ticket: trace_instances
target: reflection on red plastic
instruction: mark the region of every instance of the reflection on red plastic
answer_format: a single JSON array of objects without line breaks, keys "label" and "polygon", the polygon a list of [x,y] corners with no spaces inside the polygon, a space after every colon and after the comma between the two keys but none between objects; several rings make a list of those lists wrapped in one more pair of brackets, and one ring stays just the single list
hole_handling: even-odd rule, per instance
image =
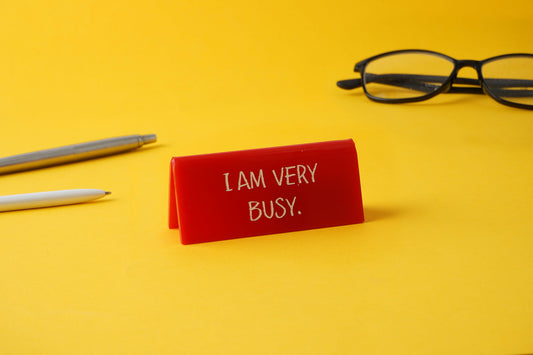
[{"label": "reflection on red plastic", "polygon": [[363,222],[364,218],[356,150],[352,139],[260,149],[171,158],[169,228],[180,228],[182,244],[189,244],[342,225]]}]

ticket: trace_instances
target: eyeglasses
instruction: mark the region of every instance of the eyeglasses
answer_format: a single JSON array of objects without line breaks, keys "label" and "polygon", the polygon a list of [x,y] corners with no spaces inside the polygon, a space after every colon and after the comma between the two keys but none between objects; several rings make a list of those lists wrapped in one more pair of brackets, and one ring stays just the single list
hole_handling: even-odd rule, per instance
[{"label": "eyeglasses", "polygon": [[[357,63],[353,71],[361,73],[361,79],[351,79],[338,81],[337,86],[348,91],[362,86],[367,97],[375,101],[385,103],[400,103],[415,102],[429,99],[441,93],[454,93],[487,94],[500,103],[509,106],[527,109],[533,109],[533,54],[519,53],[502,55],[480,61],[468,60],[458,60],[437,52],[422,50],[398,50],[374,56]],[[470,67],[476,69],[478,79],[456,77],[459,70],[465,67]]]}]

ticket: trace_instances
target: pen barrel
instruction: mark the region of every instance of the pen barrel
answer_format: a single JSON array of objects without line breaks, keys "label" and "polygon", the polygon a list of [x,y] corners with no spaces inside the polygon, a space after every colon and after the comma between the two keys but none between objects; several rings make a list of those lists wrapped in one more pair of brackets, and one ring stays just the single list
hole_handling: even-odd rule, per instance
[{"label": "pen barrel", "polygon": [[106,139],[84,143],[76,144],[34,152],[22,154],[0,159],[0,175],[5,174],[57,165],[78,161],[86,160],[103,156],[111,155],[135,149],[145,144],[155,141],[155,136],[151,135],[142,136],[137,135],[126,136]]},{"label": "pen barrel", "polygon": [[86,202],[98,199],[103,197],[107,194],[104,190],[90,189],[77,189],[73,190],[66,190],[42,192],[2,196],[0,196],[0,212],[28,209],[66,205]]}]

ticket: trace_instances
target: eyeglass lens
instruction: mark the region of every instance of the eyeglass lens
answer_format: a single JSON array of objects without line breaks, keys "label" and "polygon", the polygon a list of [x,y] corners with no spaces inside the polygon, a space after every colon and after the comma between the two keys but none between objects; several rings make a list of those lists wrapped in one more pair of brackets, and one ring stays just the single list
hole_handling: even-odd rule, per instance
[{"label": "eyeglass lens", "polygon": [[368,94],[376,98],[392,100],[399,99],[410,99],[422,97],[432,93],[441,88],[444,83],[450,76],[454,68],[454,63],[445,57],[430,53],[420,52],[408,52],[404,53],[397,53],[381,57],[369,62],[366,66],[363,76],[363,81]]},{"label": "eyeglass lens", "polygon": [[487,90],[493,95],[508,102],[529,105],[533,105],[533,57],[516,55],[490,61],[485,63],[482,67],[482,73]]}]

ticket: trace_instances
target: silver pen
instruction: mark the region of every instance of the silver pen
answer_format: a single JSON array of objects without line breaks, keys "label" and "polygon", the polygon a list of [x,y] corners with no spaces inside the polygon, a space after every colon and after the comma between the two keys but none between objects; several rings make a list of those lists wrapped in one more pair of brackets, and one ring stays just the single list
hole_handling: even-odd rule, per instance
[{"label": "silver pen", "polygon": [[44,150],[12,156],[10,157],[0,158],[0,175],[57,165],[85,160],[124,152],[138,148],[146,144],[156,142],[156,134],[150,134],[148,135],[134,135],[105,139],[83,143],[76,144]]}]

